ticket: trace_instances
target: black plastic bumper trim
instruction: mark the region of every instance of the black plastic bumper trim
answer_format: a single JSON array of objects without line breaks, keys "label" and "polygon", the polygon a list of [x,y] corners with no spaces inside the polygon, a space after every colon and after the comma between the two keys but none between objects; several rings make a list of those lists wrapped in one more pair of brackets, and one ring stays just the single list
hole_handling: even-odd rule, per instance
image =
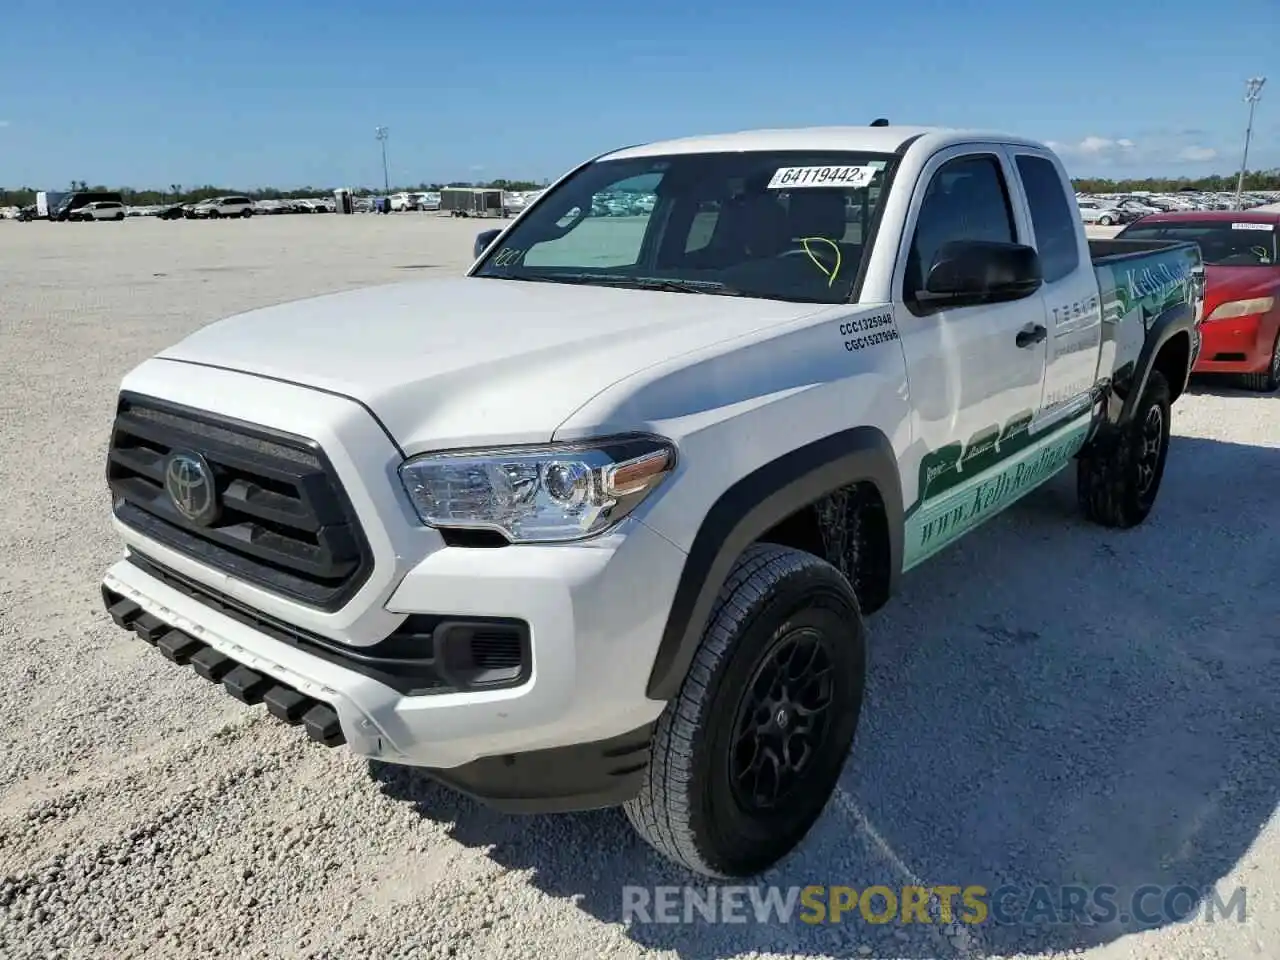
[{"label": "black plastic bumper trim", "polygon": [[210,682],[220,683],[225,675],[229,673],[235,666],[235,662],[214,648],[207,648],[193,657],[191,663],[197,675]]},{"label": "black plastic bumper trim", "polygon": [[248,705],[256,705],[261,703],[267,691],[276,684],[271,678],[242,665],[236,665],[223,679],[223,687],[237,700]]},{"label": "black plastic bumper trim", "polygon": [[650,760],[654,724],[649,724],[611,739],[564,747],[483,758],[457,768],[425,770],[434,779],[503,813],[530,814],[576,812],[618,806],[638,795]]},{"label": "black plastic bumper trim", "polygon": [[166,658],[179,665],[187,665],[195,655],[207,647],[204,643],[178,630],[170,630],[157,643],[157,648]]},{"label": "black plastic bumper trim", "polygon": [[104,604],[115,622],[154,646],[168,659],[180,665],[190,665],[197,675],[208,681],[221,684],[227,693],[243,703],[253,705],[264,703],[272,716],[290,725],[303,724],[310,739],[328,747],[340,746],[346,742],[337,712],[334,708],[268,676],[250,668],[143,610],[141,606],[103,586],[102,591]]},{"label": "black plastic bumper trim", "polygon": [[316,701],[302,717],[302,723],[311,739],[326,746],[338,746],[345,742],[337,713],[331,706]]},{"label": "black plastic bumper trim", "polygon": [[[417,615],[405,617],[398,628],[377,644],[361,648],[348,647],[265,614],[206,587],[132,549],[127,558],[130,563],[154,579],[213,610],[285,644],[376,681],[405,696],[426,696],[469,690],[487,690],[517,687],[527,682],[532,672],[531,636],[527,623],[509,618],[458,617]],[[466,630],[481,631],[490,627],[516,633],[520,660],[519,668],[501,672],[482,669],[483,665],[450,654],[449,634]]]},{"label": "black plastic bumper trim", "polygon": [[315,701],[296,690],[287,686],[275,685],[266,694],[263,701],[269,713],[278,719],[291,725],[295,725],[301,722],[303,716]]},{"label": "black plastic bumper trim", "polygon": [[157,617],[149,613],[143,612],[132,619],[131,628],[144,642],[154,646],[163,634],[169,631],[170,627]]}]

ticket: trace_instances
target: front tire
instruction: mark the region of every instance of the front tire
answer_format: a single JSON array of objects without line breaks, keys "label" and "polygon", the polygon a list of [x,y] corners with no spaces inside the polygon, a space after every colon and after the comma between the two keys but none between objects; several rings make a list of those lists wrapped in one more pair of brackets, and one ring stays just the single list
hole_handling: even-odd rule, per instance
[{"label": "front tire", "polygon": [[743,552],[722,589],[685,681],[658,721],[651,760],[640,794],[625,805],[626,816],[643,839],[666,857],[700,874],[723,878],[752,876],[770,867],[797,847],[821,814],[835,788],[855,734],[861,710],[866,672],[865,633],[856,597],[845,576],[825,561],[806,552],[770,544],[755,544]]},{"label": "front tire", "polygon": [[1082,512],[1091,521],[1111,528],[1130,528],[1143,522],[1153,507],[1161,484],[1170,442],[1171,394],[1168,382],[1160,371],[1154,369],[1150,374],[1132,421],[1119,431],[1099,437],[1079,457],[1077,464],[1077,496]]},{"label": "front tire", "polygon": [[1111,217],[1107,216],[1102,216],[1099,221],[1102,226],[1109,226],[1113,225],[1113,221]]},{"label": "front tire", "polygon": [[1263,393],[1272,393],[1280,388],[1280,334],[1278,334],[1272,350],[1270,364],[1267,372],[1242,375],[1240,379],[1241,385],[1246,389]]}]

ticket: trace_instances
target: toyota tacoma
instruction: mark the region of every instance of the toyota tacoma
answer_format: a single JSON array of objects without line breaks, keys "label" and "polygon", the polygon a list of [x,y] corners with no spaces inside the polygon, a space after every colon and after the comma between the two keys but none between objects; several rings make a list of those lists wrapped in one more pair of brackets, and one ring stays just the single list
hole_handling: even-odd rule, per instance
[{"label": "toyota tacoma", "polygon": [[[503,229],[483,232],[466,276],[356,290],[259,309],[209,325],[130,371],[121,384],[105,470],[124,556],[106,572],[101,591],[113,621],[240,700],[361,757],[412,766],[503,811],[546,812],[622,806],[637,831],[665,856],[712,877],[753,876],[800,844],[832,795],[856,734],[866,678],[867,617],[889,600],[903,575],[1063,470],[1074,469],[1083,515],[1106,527],[1133,527],[1153,510],[1169,451],[1170,415],[1199,352],[1204,276],[1196,243],[1087,240],[1063,164],[1044,144],[1007,135],[877,124],[871,126],[742,132],[627,147],[577,165]],[[634,216],[593,216],[610,198],[652,197]]]}]

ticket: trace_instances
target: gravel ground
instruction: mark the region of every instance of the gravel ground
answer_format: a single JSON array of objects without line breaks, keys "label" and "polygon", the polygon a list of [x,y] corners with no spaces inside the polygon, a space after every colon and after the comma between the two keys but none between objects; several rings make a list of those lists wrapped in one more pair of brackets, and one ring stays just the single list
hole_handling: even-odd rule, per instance
[{"label": "gravel ground", "polygon": [[1122,534],[1077,520],[1070,479],[1060,478],[907,578],[900,597],[872,620],[873,664],[866,718],[836,801],[803,849],[766,879],[776,884],[1070,884],[1247,886],[1248,923],[1168,923],[1140,933],[1130,926],[993,926],[946,931],[917,925],[622,924],[622,886],[691,882],[646,851],[615,812],[527,820],[491,814],[405,770],[372,767],[267,720],[113,628],[99,608],[98,577],[120,551],[110,532],[102,467],[115,387],[127,368],[198,326],[232,312],[306,295],[455,271],[465,264],[477,223],[411,215],[265,218],[236,223],[0,224],[0,551],[0,883],[0,957],[233,958],[583,957],[1054,956],[1080,948],[1093,958],[1280,957],[1280,763],[1280,598],[1275,587],[1280,400],[1201,386],[1176,407],[1174,441],[1161,501],[1147,526]]}]

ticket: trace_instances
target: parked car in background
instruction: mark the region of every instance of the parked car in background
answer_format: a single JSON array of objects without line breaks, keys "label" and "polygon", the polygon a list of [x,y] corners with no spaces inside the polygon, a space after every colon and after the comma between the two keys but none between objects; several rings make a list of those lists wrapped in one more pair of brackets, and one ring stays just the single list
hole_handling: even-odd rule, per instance
[{"label": "parked car in background", "polygon": [[1120,214],[1115,208],[1105,207],[1081,201],[1078,205],[1083,222],[1087,224],[1095,224],[1105,226],[1109,226],[1120,222]]},{"label": "parked car in background", "polygon": [[1280,213],[1199,211],[1155,214],[1129,225],[1116,239],[1193,241],[1199,244],[1205,266],[1205,299],[1202,350],[1193,372],[1236,375],[1247,388],[1269,393],[1280,389],[1280,250],[1277,246]]},{"label": "parked car in background", "polygon": [[279,215],[297,212],[294,208],[291,201],[280,199],[268,199],[266,200],[260,200],[255,203],[255,215]]},{"label": "parked car in background", "polygon": [[49,209],[49,221],[63,222],[75,219],[74,215],[83,208],[93,203],[102,202],[113,202],[119,205],[123,212],[123,197],[119,192],[103,191],[80,191],[60,196],[56,206]]},{"label": "parked car in background", "polygon": [[120,201],[94,201],[81,207],[70,214],[68,219],[83,222],[103,220],[122,221],[126,219],[126,206]]},{"label": "parked car in background", "polygon": [[250,198],[243,196],[226,196],[199,202],[188,211],[187,216],[193,219],[247,218],[253,215],[253,202]]},{"label": "parked car in background", "polygon": [[163,220],[176,220],[185,218],[187,209],[194,205],[188,204],[171,204],[160,207],[155,214],[156,217]]}]

